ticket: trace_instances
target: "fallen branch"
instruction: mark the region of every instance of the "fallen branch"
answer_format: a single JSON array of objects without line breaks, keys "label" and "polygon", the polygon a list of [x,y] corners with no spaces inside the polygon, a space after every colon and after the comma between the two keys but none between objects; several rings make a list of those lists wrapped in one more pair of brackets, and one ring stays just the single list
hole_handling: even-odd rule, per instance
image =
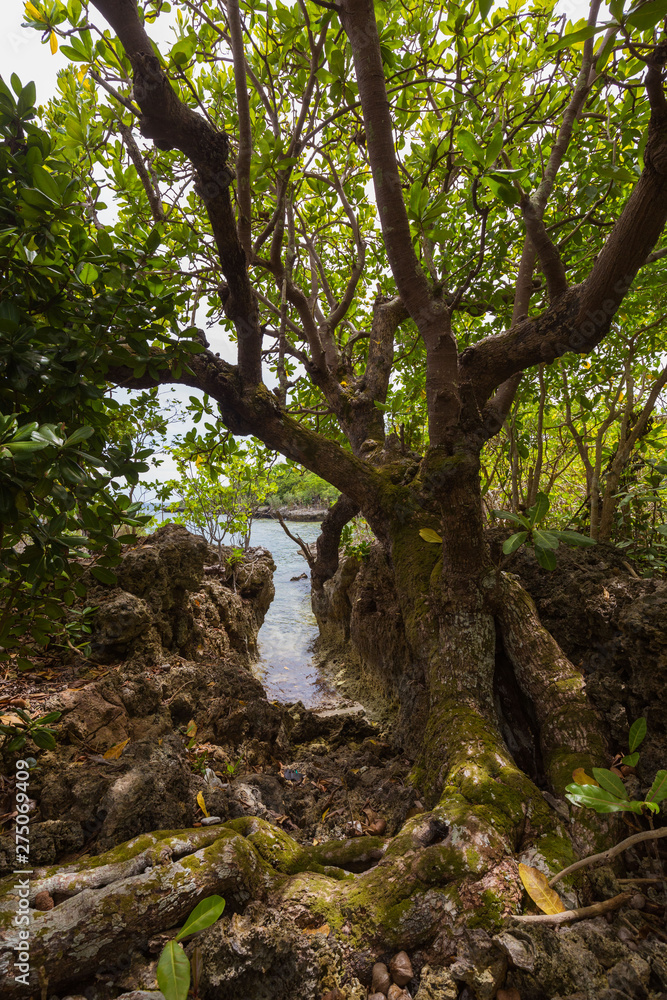
[{"label": "fallen branch", "polygon": [[315,560],[308,546],[300,536],[292,534],[288,528],[282,516],[278,510],[273,513],[274,518],[278,520],[284,531],[290,539],[299,545],[310,569],[313,567]]},{"label": "fallen branch", "polygon": [[667,826],[656,830],[651,830],[633,835],[606,851],[580,860],[558,873],[548,882],[552,887],[557,881],[575,871],[594,863],[607,861],[638,843],[650,840],[655,840],[667,836]]},{"label": "fallen branch", "polygon": [[535,924],[560,925],[595,917],[616,910],[629,901],[634,893],[624,892],[610,899],[599,902],[589,906],[553,914],[525,915],[527,916],[512,915],[510,920],[527,924]]}]

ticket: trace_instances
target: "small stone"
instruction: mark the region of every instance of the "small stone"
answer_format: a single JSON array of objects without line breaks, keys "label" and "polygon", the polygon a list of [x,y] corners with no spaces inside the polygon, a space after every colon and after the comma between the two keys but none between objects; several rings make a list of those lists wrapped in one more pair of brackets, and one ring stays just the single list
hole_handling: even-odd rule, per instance
[{"label": "small stone", "polygon": [[210,816],[202,818],[201,822],[202,826],[214,825],[218,824],[222,822],[221,817],[217,816]]},{"label": "small stone", "polygon": [[392,984],[391,978],[386,964],[379,962],[374,964],[372,972],[372,985],[371,989],[374,994],[382,994],[387,995]]},{"label": "small stone", "polygon": [[367,1000],[386,1000],[385,994],[380,992],[374,992],[368,996]]},{"label": "small stone", "polygon": [[419,987],[416,995],[415,1000],[456,1000],[459,992],[457,985],[447,967],[434,968],[424,965],[421,970]]},{"label": "small stone", "polygon": [[392,984],[389,989],[387,996],[389,1000],[409,1000],[409,994],[404,991],[401,987],[396,984]]},{"label": "small stone", "polygon": [[391,959],[390,970],[392,978],[396,985],[403,986],[410,982],[414,975],[412,965],[408,955],[405,951],[401,951]]},{"label": "small stone", "polygon": [[646,900],[645,896],[641,893],[634,893],[629,902],[630,907],[634,909],[640,910],[644,909],[646,904]]}]

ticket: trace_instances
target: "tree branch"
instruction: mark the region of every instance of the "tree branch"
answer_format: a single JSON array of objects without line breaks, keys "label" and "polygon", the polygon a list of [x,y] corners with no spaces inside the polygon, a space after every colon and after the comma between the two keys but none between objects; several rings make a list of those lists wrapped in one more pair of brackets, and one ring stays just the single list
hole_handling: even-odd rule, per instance
[{"label": "tree branch", "polygon": [[239,208],[238,225],[239,238],[247,259],[251,259],[252,240],[251,233],[251,200],[250,173],[252,150],[252,137],[249,100],[246,82],[246,61],[238,0],[226,0],[233,61],[239,123],[239,146],[236,163],[237,185],[237,195]]},{"label": "tree branch", "polygon": [[94,5],[115,31],[132,65],[134,95],[142,113],[141,132],[161,149],[178,149],[186,155],[197,171],[196,190],[204,202],[211,222],[221,264],[228,286],[224,305],[226,314],[236,327],[239,348],[239,375],[252,385],[261,382],[261,330],[256,299],[247,274],[245,253],[239,240],[228,188],[234,174],[227,165],[229,143],[225,133],[220,131],[181,101],[164,72],[138,14],[136,0],[93,0]]},{"label": "tree branch", "polygon": [[164,217],[164,212],[159,192],[154,187],[145,165],[139,148],[132,134],[131,128],[125,125],[122,121],[118,121],[118,129],[124,140],[130,157],[143,186],[148,199],[154,221],[162,221]]}]

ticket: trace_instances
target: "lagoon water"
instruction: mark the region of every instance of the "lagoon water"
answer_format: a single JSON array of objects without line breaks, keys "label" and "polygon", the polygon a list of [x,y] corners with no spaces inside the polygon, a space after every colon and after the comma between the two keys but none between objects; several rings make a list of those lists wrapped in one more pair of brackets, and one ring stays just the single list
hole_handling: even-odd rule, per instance
[{"label": "lagoon water", "polygon": [[[258,636],[260,659],[254,670],[265,688],[269,699],[284,702],[302,701],[306,707],[314,708],[329,704],[337,697],[320,677],[312,662],[312,645],[319,634],[310,603],[310,576],[306,562],[298,546],[285,533],[277,520],[259,519],[253,522],[250,545],[263,546],[271,551],[276,565],[274,576],[275,596]],[[291,534],[300,536],[306,544],[316,541],[320,529],[319,523],[286,521]],[[305,573],[307,578],[299,580],[291,579]]]},{"label": "lagoon water", "polygon": [[[339,696],[320,676],[312,661],[312,646],[318,635],[317,624],[310,605],[310,576],[308,567],[298,545],[289,538],[276,520],[258,519],[252,523],[250,546],[263,546],[271,552],[276,566],[274,577],[275,596],[258,636],[260,659],[253,669],[265,688],[269,699],[284,702],[302,701],[307,708],[332,707],[340,702]],[[285,522],[293,535],[299,535],[307,545],[319,536],[319,522]],[[162,521],[161,510],[147,503],[146,509]],[[292,580],[304,574],[306,579]]]}]

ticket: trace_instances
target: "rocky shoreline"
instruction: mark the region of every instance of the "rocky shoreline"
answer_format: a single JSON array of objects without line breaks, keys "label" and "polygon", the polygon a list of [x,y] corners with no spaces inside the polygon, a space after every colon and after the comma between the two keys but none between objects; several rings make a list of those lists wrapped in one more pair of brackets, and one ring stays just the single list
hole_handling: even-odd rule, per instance
[{"label": "rocky shoreline", "polygon": [[[12,679],[0,711],[10,715],[14,703],[34,712],[61,711],[56,751],[40,752],[30,782],[31,810],[32,920],[35,931],[58,934],[65,965],[48,952],[49,1000],[163,1000],[155,979],[158,953],[193,906],[187,901],[200,872],[215,871],[227,904],[223,918],[196,938],[203,957],[200,1000],[217,1000],[222,991],[241,1000],[468,1000],[667,1000],[667,939],[659,931],[660,885],[643,887],[623,911],[561,928],[514,924],[470,901],[480,918],[478,927],[443,926],[425,947],[397,910],[389,941],[362,940],[360,927],[327,919],[329,897],[346,888],[361,892],[361,879],[378,871],[411,816],[413,840],[404,865],[435,850],[445,834],[431,818],[409,777],[414,755],[403,736],[401,696],[414,713],[419,711],[419,678],[409,676],[401,693],[395,687],[400,661],[400,613],[384,581],[382,559],[375,548],[368,559],[345,559],[317,605],[322,631],[322,653],[336,659],[344,692],[363,701],[372,688],[382,721],[374,723],[357,703],[325,712],[270,701],[252,672],[257,634],[273,595],[271,554],[256,548],[234,569],[214,561],[208,544],[179,525],[166,525],[125,552],[115,588],[92,582],[87,602],[98,606],[90,658],[76,657]],[[615,738],[638,713],[649,715],[649,736],[642,753],[648,767],[665,764],[665,661],[664,614],[667,584],[633,580],[625,570],[587,551],[565,556],[556,575],[539,574],[524,558],[515,567],[537,601],[542,616],[574,657],[585,658],[591,693]],[[623,890],[618,877],[644,875],[645,853],[628,855],[589,874],[578,889],[585,902],[607,899]],[[10,828],[0,839],[0,976],[9,969],[8,936],[13,910],[14,835]],[[11,810],[15,754],[3,752],[3,814]],[[242,852],[244,875],[233,875],[232,843]],[[104,943],[106,906],[115,928],[108,947]],[[18,1000],[40,990],[13,987],[6,996]],[[320,884],[325,896],[318,906],[303,904]],[[161,899],[182,907],[170,916]],[[132,923],[141,904],[149,915]],[[399,951],[403,974],[394,976]]]}]

